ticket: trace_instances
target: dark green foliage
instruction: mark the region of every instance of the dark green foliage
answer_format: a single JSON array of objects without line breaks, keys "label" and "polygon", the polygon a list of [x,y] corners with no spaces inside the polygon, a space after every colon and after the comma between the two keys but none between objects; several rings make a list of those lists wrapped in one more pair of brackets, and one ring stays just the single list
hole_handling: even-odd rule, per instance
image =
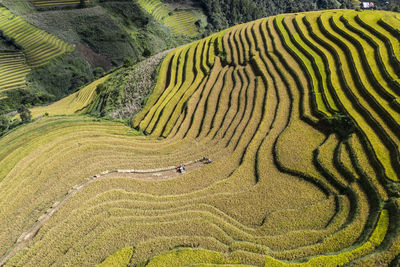
[{"label": "dark green foliage", "polygon": [[388,192],[389,190],[390,194],[398,198],[400,197],[400,183],[393,182],[389,182],[388,186],[387,186],[388,188]]},{"label": "dark green foliage", "polygon": [[23,89],[17,89],[8,91],[4,93],[7,97],[0,100],[0,114],[2,115],[15,110],[22,104],[29,107],[31,106],[49,103],[55,100],[55,96],[44,92],[33,92],[29,90]]},{"label": "dark green foliage", "polygon": [[151,56],[151,51],[146,47],[144,47],[144,50],[142,55],[144,56],[142,57],[146,57],[146,58],[150,56]]},{"label": "dark green foliage", "polygon": [[[154,20],[154,18],[142,10],[136,2],[114,1],[101,3],[103,4],[100,5],[108,11],[123,29],[124,34],[127,35],[126,43],[130,41],[131,53],[127,54],[128,53],[121,54],[121,58],[115,61],[119,65],[123,64],[123,59],[127,57],[131,58],[134,63],[138,62],[157,53],[187,43],[193,39],[173,36],[168,28],[164,25]],[[114,52],[122,53],[114,48]]]},{"label": "dark green foliage", "polygon": [[29,86],[29,89],[35,92],[43,92],[49,94],[54,95],[55,99],[59,99],[67,95],[76,91],[80,87],[94,79],[93,74],[89,67],[89,65],[75,53],[66,54],[51,61],[47,64],[41,67],[32,70],[27,77],[27,82]]},{"label": "dark green foliage", "polygon": [[15,119],[12,121],[10,121],[10,119],[4,116],[0,116],[0,137],[4,135],[11,130],[16,127],[22,124],[23,123],[19,120]]},{"label": "dark green foliage", "polygon": [[96,94],[98,95],[105,91],[105,87],[103,83],[99,84],[98,84],[96,88]]},{"label": "dark green foliage", "polygon": [[51,61],[47,64],[41,67],[33,69],[27,76],[28,89],[17,89],[4,92],[6,98],[0,99],[0,114],[3,115],[9,112],[19,109],[22,105],[25,107],[29,107],[51,103],[75,91],[93,79],[93,75],[87,63],[81,59],[77,53],[70,54],[66,54]]},{"label": "dark green foliage", "polygon": [[96,78],[100,78],[104,72],[104,69],[101,67],[97,67],[93,69],[93,76]]},{"label": "dark green foliage", "polygon": [[328,134],[335,133],[342,139],[346,139],[355,131],[356,127],[354,122],[349,116],[341,114],[336,114],[330,117],[323,117],[320,121],[320,125],[319,125],[323,131],[327,132]]},{"label": "dark green foliage", "polygon": [[15,47],[15,46],[8,44],[10,43],[5,40],[5,39],[0,37],[0,52],[11,51],[9,52],[14,51],[18,51]]},{"label": "dark green foliage", "polygon": [[9,129],[10,123],[9,119],[8,119],[4,116],[0,116],[0,136],[1,136]]},{"label": "dark green foliage", "polygon": [[131,58],[127,57],[123,59],[125,60],[124,61],[123,66],[125,67],[129,67],[133,65],[133,62]]},{"label": "dark green foliage", "polygon": [[[107,56],[113,60],[114,65],[120,65],[124,57],[136,56],[133,48],[132,39],[114,22],[110,18],[94,15],[90,16],[79,17],[76,23],[76,30],[82,40],[86,43],[97,53]],[[90,21],[90,23],[86,22]]]},{"label": "dark green foliage", "polygon": [[24,105],[22,105],[17,109],[19,110],[17,110],[20,116],[22,123],[26,123],[31,121],[31,113],[29,109]]},{"label": "dark green foliage", "polygon": [[86,7],[86,3],[85,0],[80,0],[79,8],[80,7],[81,8],[85,8]]},{"label": "dark green foliage", "polygon": [[[105,57],[109,63],[113,63],[115,66],[122,65],[124,57],[131,57],[136,60],[141,55],[141,51],[136,48],[138,45],[123,28],[122,24],[115,18],[110,16],[110,12],[100,6],[95,7],[69,10],[48,11],[45,16],[42,12],[32,14],[28,17],[28,21],[40,28],[52,34],[69,43],[78,44],[87,44],[92,51]],[[129,3],[119,3],[127,5],[127,9],[129,9]],[[140,10],[138,12],[140,17]]]},{"label": "dark green foliage", "polygon": [[8,36],[4,35],[3,31],[0,30],[0,51],[4,50],[9,51],[17,51],[22,50],[22,47],[14,41],[16,40]]},{"label": "dark green foliage", "polygon": [[393,1],[385,1],[387,0],[381,1],[381,0],[376,2],[376,8],[390,11],[399,12],[400,10],[400,2],[399,0]]},{"label": "dark green foliage", "polygon": [[211,23],[213,30],[221,30],[229,26],[254,20],[260,18],[283,13],[307,11],[322,9],[341,8],[339,7],[346,8],[351,7],[351,2],[347,0],[301,0],[297,1],[287,0],[257,0],[253,1],[249,0],[197,0],[201,3],[207,14]]}]

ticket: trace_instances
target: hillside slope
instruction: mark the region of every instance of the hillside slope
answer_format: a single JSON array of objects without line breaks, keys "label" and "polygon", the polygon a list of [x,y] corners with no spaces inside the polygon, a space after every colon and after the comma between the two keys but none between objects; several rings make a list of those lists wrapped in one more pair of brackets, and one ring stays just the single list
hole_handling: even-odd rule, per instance
[{"label": "hillside slope", "polygon": [[0,57],[6,59],[0,61],[0,70],[1,74],[0,81],[0,92],[7,90],[25,87],[25,75],[29,72],[31,68],[37,67],[48,63],[51,59],[73,50],[72,46],[37,28],[27,22],[20,17],[17,16],[4,7],[0,6],[0,27],[1,35],[5,36],[21,49],[21,51],[12,53],[8,52],[2,53],[0,50]]},{"label": "hillside slope", "polygon": [[160,52],[194,40],[192,37],[176,35],[167,27],[141,9],[137,1],[91,1],[77,8],[80,1],[35,1],[36,7],[28,0],[5,0],[1,2],[0,23],[0,91],[8,90],[0,95],[0,116],[15,110],[22,104],[29,106],[50,103],[76,91],[82,86],[94,80],[114,68],[118,68],[126,62],[136,63]]},{"label": "hillside slope", "polygon": [[[148,136],[144,136],[123,125],[82,116],[46,117],[11,132],[0,140],[0,262],[7,266],[44,266],[53,265],[92,266],[101,262],[145,266],[176,266],[218,264],[229,266],[240,264],[260,266],[302,265],[307,266],[380,265],[399,264],[400,253],[399,114],[398,103],[400,66],[399,37],[400,22],[395,13],[340,10],[279,15],[236,26],[170,52],[162,62],[156,84],[145,106],[132,121],[133,126]],[[181,174],[173,171],[178,164],[186,164],[187,172]]]}]

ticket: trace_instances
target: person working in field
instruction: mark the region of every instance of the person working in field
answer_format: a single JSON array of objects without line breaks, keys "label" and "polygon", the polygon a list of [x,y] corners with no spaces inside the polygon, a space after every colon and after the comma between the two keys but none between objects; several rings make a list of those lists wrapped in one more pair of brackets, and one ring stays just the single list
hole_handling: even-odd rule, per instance
[{"label": "person working in field", "polygon": [[176,171],[179,173],[184,173],[186,171],[183,165],[184,164],[180,164],[180,165],[176,167]]},{"label": "person working in field", "polygon": [[208,158],[204,156],[203,157],[201,160],[201,162],[203,162],[205,164],[210,164],[212,162],[211,159]]}]

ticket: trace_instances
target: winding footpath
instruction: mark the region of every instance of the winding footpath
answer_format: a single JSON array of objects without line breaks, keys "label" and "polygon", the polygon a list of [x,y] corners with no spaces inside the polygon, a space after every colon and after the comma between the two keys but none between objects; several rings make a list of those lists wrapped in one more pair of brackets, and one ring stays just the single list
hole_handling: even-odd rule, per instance
[{"label": "winding footpath", "polygon": [[[63,198],[55,202],[45,213],[41,215],[28,231],[23,233],[16,241],[12,247],[0,258],[0,266],[4,266],[7,261],[16,254],[33,239],[44,224],[63,206],[75,195],[96,180],[108,178],[127,177],[135,179],[146,180],[168,180],[184,174],[177,172],[175,166],[172,166],[163,168],[142,170],[126,170],[104,171],[89,178],[86,178],[83,182],[72,187]],[[198,160],[192,161],[183,164],[187,173],[197,169],[204,165],[206,163],[203,158]]]}]

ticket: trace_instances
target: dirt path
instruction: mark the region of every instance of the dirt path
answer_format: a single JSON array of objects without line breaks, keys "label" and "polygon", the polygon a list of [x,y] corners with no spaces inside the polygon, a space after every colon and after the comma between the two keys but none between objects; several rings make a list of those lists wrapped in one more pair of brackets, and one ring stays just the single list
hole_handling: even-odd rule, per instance
[{"label": "dirt path", "polygon": [[197,169],[204,166],[204,162],[201,158],[200,160],[191,161],[183,164],[186,171],[185,173],[178,173],[174,166],[156,169],[138,170],[127,170],[105,171],[88,178],[80,184],[73,186],[63,198],[53,204],[45,213],[41,215],[30,229],[22,234],[13,245],[0,259],[0,266],[2,266],[13,256],[29,243],[36,235],[43,225],[45,223],[70,199],[87,186],[96,180],[113,177],[113,178],[124,177],[143,180],[166,180],[174,178]]}]

